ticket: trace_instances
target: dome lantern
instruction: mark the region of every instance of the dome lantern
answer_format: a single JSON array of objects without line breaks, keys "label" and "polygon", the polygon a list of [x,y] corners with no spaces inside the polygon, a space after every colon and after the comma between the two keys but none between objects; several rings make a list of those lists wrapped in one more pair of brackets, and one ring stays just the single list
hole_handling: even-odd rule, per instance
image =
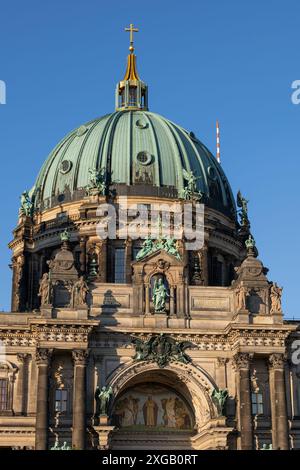
[{"label": "dome lantern", "polygon": [[115,98],[116,96],[116,111],[139,109],[142,110],[148,110],[148,87],[139,77],[136,64],[136,57],[134,53],[133,36],[133,32],[138,32],[138,28],[134,28],[132,23],[129,28],[125,28],[125,31],[130,32],[130,45],[129,50],[130,52],[127,58],[127,68],[123,80],[117,84]]}]

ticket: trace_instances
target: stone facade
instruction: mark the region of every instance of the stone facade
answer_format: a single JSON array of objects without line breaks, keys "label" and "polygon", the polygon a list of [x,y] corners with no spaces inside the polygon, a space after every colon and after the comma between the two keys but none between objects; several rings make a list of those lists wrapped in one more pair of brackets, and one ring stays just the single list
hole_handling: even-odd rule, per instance
[{"label": "stone facade", "polygon": [[[215,231],[205,230],[205,247],[199,252],[201,285],[192,284],[194,261],[179,243],[180,260],[162,249],[138,261],[133,261],[133,242],[124,242],[125,283],[105,282],[110,263],[107,259],[108,242],[98,241],[93,229],[96,219],[88,216],[69,225],[70,241],[60,242],[59,229],[39,233],[37,226],[25,219],[20,220],[17,236],[12,244],[15,259],[25,259],[30,272],[32,263],[39,267],[40,286],[45,279],[46,288],[34,288],[34,278],[24,277],[35,292],[33,301],[41,304],[36,310],[20,311],[20,275],[14,273],[13,312],[0,314],[0,338],[5,349],[5,360],[1,363],[0,378],[7,387],[5,408],[0,412],[0,447],[46,449],[64,441],[76,448],[149,449],[259,449],[272,443],[273,448],[288,449],[300,448],[300,425],[299,366],[292,364],[292,345],[300,336],[297,322],[284,322],[282,312],[272,310],[272,284],[266,278],[267,271],[252,248],[245,250],[240,239],[228,236],[231,222],[221,215],[224,226]],[[166,277],[171,295],[164,313],[154,313],[151,293],[151,278],[157,275]],[[209,271],[208,253],[221,253],[225,261],[223,285],[214,286]],[[96,419],[96,403],[94,396],[97,387],[111,387],[112,393],[107,414]],[[229,390],[223,416],[212,397],[213,390]],[[97,255],[96,273],[89,277],[90,249]],[[237,267],[231,281],[229,263],[234,262]],[[206,228],[212,214],[206,210]],[[142,345],[154,344],[152,352]],[[48,274],[44,277],[42,265]],[[28,226],[31,234],[27,240]],[[164,364],[161,357],[168,357]],[[180,348],[184,343],[184,355]]]},{"label": "stone facade", "polygon": [[[227,179],[220,165],[196,136],[164,118],[148,111],[148,87],[139,79],[131,43],[127,71],[116,92],[117,111],[81,126],[62,140],[46,161],[31,192],[25,191],[22,196],[18,223],[9,247],[12,251],[12,312],[0,314],[0,448],[44,450],[62,445],[79,449],[221,449],[300,449],[300,360],[297,353],[300,342],[299,321],[284,321],[281,303],[282,289],[268,279],[251,234],[246,200],[238,193],[238,211]],[[190,207],[192,216],[190,224],[194,229],[197,219],[196,205],[201,201],[204,207],[203,242],[198,249],[189,250],[183,233],[176,242],[159,234],[154,241],[146,241],[155,205]],[[98,225],[104,223],[106,215],[98,210],[100,204],[111,204],[118,211],[125,195],[129,204],[140,204],[151,208],[139,237],[122,236],[123,225],[117,223],[115,237],[99,237]],[[126,229],[132,223],[132,214],[128,212]],[[174,216],[170,221],[171,231],[177,228]]]}]

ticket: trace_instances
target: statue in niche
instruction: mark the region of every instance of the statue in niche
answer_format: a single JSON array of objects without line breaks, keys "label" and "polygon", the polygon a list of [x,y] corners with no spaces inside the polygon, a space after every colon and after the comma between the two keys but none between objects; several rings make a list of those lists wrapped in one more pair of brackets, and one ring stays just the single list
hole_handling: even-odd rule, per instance
[{"label": "statue in niche", "polygon": [[237,305],[237,310],[245,310],[247,309],[246,302],[248,291],[244,286],[239,285],[236,291],[235,290],[236,295]]},{"label": "statue in niche", "polygon": [[38,296],[40,297],[41,301],[41,305],[46,305],[50,303],[50,282],[49,275],[48,273],[44,273],[40,282],[40,284]]},{"label": "statue in niche", "polygon": [[89,291],[88,285],[87,284],[83,276],[81,276],[78,281],[76,281],[73,287],[73,304],[76,305],[85,305],[86,303],[86,298]]},{"label": "statue in niche", "polygon": [[277,313],[282,311],[282,305],[281,300],[283,288],[280,288],[276,283],[272,283],[270,288],[271,308],[270,313]]},{"label": "statue in niche", "polygon": [[111,397],[113,393],[112,389],[113,388],[104,386],[101,390],[99,389],[101,388],[97,387],[95,392],[96,410],[95,416],[98,417],[101,413],[101,415],[105,415],[107,414],[109,402]]},{"label": "statue in niche", "polygon": [[158,313],[167,311],[166,310],[166,302],[168,297],[170,297],[170,296],[167,289],[164,284],[162,278],[158,279],[160,280],[155,280],[152,299],[154,306],[154,311]]}]

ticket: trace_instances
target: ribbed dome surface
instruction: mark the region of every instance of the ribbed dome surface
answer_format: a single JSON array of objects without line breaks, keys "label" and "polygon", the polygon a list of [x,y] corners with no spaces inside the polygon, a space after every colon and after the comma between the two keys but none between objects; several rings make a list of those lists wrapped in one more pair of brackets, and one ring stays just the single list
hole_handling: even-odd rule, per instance
[{"label": "ribbed dome surface", "polygon": [[69,133],[53,150],[44,164],[35,183],[36,203],[46,208],[54,205],[54,199],[67,192],[71,195],[86,187],[89,183],[89,169],[96,168],[100,169],[105,168],[111,176],[111,181],[119,185],[139,185],[141,195],[143,187],[167,187],[172,188],[180,194],[185,184],[183,169],[194,172],[196,176],[200,177],[197,182],[198,188],[205,196],[206,202],[228,215],[233,214],[235,208],[235,204],[229,184],[223,170],[209,150],[191,133],[163,117],[154,113],[139,110],[115,112],[93,120]]}]

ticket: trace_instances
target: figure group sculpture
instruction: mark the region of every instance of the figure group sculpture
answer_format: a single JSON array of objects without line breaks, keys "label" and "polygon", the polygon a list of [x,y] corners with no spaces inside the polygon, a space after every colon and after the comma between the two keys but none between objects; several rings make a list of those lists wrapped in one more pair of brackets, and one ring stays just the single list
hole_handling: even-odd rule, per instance
[{"label": "figure group sculpture", "polygon": [[201,177],[196,177],[192,171],[189,172],[184,169],[183,170],[183,176],[186,182],[186,184],[183,190],[182,191],[182,195],[183,199],[188,200],[194,200],[199,201],[203,198],[201,197],[203,196],[201,192],[197,190],[197,182],[200,178]]},{"label": "figure group sculpture", "polygon": [[160,250],[163,250],[180,260],[181,258],[174,238],[170,238],[166,237],[164,238],[160,238],[155,242],[149,237],[145,239],[142,247],[138,253],[137,252],[136,260],[140,260],[144,258],[150,254]]},{"label": "figure group sculpture", "polygon": [[33,205],[33,200],[30,196],[28,191],[24,191],[21,196],[20,198],[21,202],[20,212],[21,214],[26,216],[27,217],[32,217],[33,213],[34,203]]},{"label": "figure group sculpture", "polygon": [[[83,276],[81,276],[74,284],[66,282],[65,286],[70,293],[71,300],[70,303],[70,307],[82,306],[87,303],[87,295],[89,291],[88,285]],[[53,291],[58,281],[56,283],[52,283],[51,280],[50,273],[44,273],[41,279],[39,289],[38,295],[40,298],[40,303],[42,307],[48,305],[52,304],[53,300]]]},{"label": "figure group sculpture", "polygon": [[100,169],[100,170],[96,168],[90,168],[89,171],[89,184],[87,187],[87,192],[90,196],[92,194],[105,195],[107,187],[106,180],[106,169],[104,168]]}]

